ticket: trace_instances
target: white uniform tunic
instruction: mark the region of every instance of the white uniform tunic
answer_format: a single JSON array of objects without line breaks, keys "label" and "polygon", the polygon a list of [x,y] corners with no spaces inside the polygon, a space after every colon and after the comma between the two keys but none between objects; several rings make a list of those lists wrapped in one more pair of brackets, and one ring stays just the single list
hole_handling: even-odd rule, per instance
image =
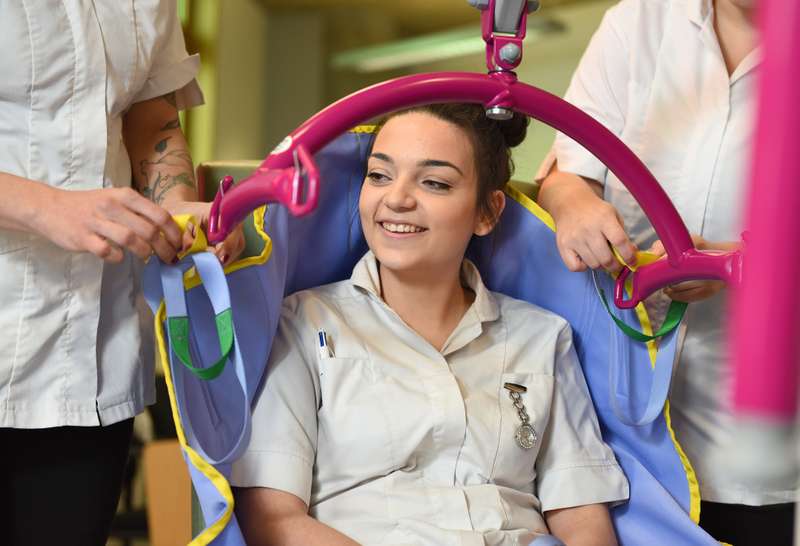
[{"label": "white uniform tunic", "polygon": [[[131,185],[130,161],[121,134],[123,113],[134,103],[178,90],[179,107],[202,103],[202,96],[194,79],[200,60],[187,54],[174,1],[13,0],[0,5],[0,171],[43,182],[62,189],[82,190]],[[70,425],[86,426],[111,423],[133,416],[154,400],[153,373],[150,356],[140,358],[140,333],[134,302],[138,290],[133,259],[128,253],[122,264],[108,265],[93,255],[66,252],[41,237],[0,228],[0,427],[37,428]]]},{"label": "white uniform tunic", "polygon": [[[582,58],[565,97],[620,137],[651,170],[678,210],[689,231],[712,241],[738,241],[741,237],[742,201],[746,187],[753,125],[755,73],[760,53],[754,50],[729,76],[714,30],[712,0],[624,0],[608,11]],[[786,490],[748,487],[721,471],[719,463],[736,444],[736,431],[729,408],[730,372],[726,361],[722,317],[728,316],[725,290],[712,298],[690,305],[685,319],[687,330],[671,392],[672,425],[697,474],[703,500],[759,505],[794,500],[795,484],[786,484]],[[606,167],[573,140],[559,133],[553,149],[560,169],[605,183],[604,196],[620,212],[629,236],[641,248],[646,248],[658,237],[634,198]]]},{"label": "white uniform tunic", "polygon": [[[477,296],[440,352],[410,328],[380,298],[380,282],[375,256],[370,252],[356,265],[351,279],[287,297],[263,389],[254,409],[252,439],[245,456],[233,466],[232,484],[243,487],[268,487],[290,492],[309,504],[311,515],[363,544],[485,545],[527,545],[537,533],[547,532],[541,511],[627,499],[627,481],[601,437],[591,401],[573,346],[570,327],[563,319],[530,304],[487,291],[476,268],[466,260],[461,275]],[[521,421],[504,385],[507,381],[526,386],[522,401],[539,438],[531,450],[522,449],[514,439]],[[326,330],[333,356],[320,355],[317,349],[317,330]]]}]

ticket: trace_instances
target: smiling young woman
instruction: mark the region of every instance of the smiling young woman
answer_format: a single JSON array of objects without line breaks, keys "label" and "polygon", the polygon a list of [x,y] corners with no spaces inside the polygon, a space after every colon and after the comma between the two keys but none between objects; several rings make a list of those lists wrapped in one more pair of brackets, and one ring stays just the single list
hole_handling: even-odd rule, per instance
[{"label": "smiling young woman", "polygon": [[[392,117],[384,123],[377,137],[368,162],[366,179],[361,192],[359,207],[365,238],[379,265],[382,297],[401,318],[439,349],[475,297],[460,281],[459,274],[467,246],[473,235],[483,236],[491,231],[504,206],[503,180],[498,184],[484,179],[484,185],[495,186],[480,193],[475,148],[468,133],[456,125],[424,110],[413,110]],[[475,110],[459,105],[441,105],[439,109],[452,112]],[[526,127],[517,122],[517,131]],[[479,192],[486,202],[479,202]]]},{"label": "smiling young woman", "polygon": [[[530,304],[486,290],[476,267],[463,256],[472,237],[490,234],[505,207],[503,189],[511,174],[510,148],[523,140],[528,120],[520,115],[505,123],[489,120],[480,105],[449,104],[420,107],[393,114],[382,123],[370,154],[359,203],[360,219],[370,250],[355,267],[350,280],[297,293],[286,299],[264,386],[254,408],[252,439],[246,455],[234,466],[232,480],[237,489],[237,514],[248,544],[440,544],[458,543],[527,544],[539,535],[552,533],[573,546],[617,544],[605,504],[627,499],[628,485],[609,448],[604,444],[565,320]],[[324,353],[314,344],[317,339],[327,340]]]}]

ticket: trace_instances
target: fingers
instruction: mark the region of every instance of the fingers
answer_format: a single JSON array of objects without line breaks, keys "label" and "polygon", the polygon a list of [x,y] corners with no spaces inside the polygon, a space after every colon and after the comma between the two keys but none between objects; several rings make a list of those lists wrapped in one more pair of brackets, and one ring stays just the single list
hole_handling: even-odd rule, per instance
[{"label": "fingers", "polygon": [[143,197],[130,188],[123,188],[113,191],[118,191],[118,197],[123,204],[129,209],[150,222],[162,233],[168,244],[172,246],[175,250],[181,248],[182,240],[181,230],[173,220],[169,212],[154,203]]},{"label": "fingers", "polygon": [[582,260],[581,256],[571,243],[569,241],[565,241],[563,235],[557,232],[556,237],[557,248],[562,259],[568,270],[575,272],[585,271],[587,268],[587,264]]},{"label": "fingers", "polygon": [[582,271],[588,267],[594,269],[603,268],[614,274],[623,268],[615,255],[614,249],[628,265],[635,265],[637,249],[627,236],[621,220],[613,207],[606,203],[597,204],[593,202],[591,207],[579,209],[579,205],[567,215],[563,215],[557,231],[557,242],[562,259],[571,271]]},{"label": "fingers", "polygon": [[673,300],[688,303],[692,303],[706,299],[718,293],[726,284],[721,281],[715,281],[698,280],[696,281],[688,281],[664,288],[664,293]]},{"label": "fingers", "polygon": [[243,251],[245,247],[244,231],[240,224],[223,242],[215,246],[213,251],[223,265],[228,265],[237,259]]},{"label": "fingers", "polygon": [[[626,264],[632,266],[636,264],[637,247],[631,241],[622,226],[620,222],[610,223],[604,226],[603,235],[607,240],[617,251],[620,256]],[[615,265],[617,269],[622,268],[615,259]]]},{"label": "fingers", "polygon": [[595,233],[591,238],[589,242],[589,246],[600,266],[607,271],[616,274],[622,267],[614,253],[609,241],[603,233]]},{"label": "fingers", "polygon": [[594,233],[584,239],[568,243],[563,242],[558,245],[562,258],[570,271],[582,271],[588,268],[594,269],[603,268],[613,273],[617,273],[622,267],[602,233]]},{"label": "fingers", "polygon": [[655,255],[660,257],[665,255],[666,251],[664,246],[661,240],[656,240],[647,251],[647,252]]},{"label": "fingers", "polygon": [[182,238],[181,251],[184,252],[190,249],[192,246],[196,237],[196,233],[197,227],[191,222],[187,222],[186,227],[182,234]]},{"label": "fingers", "polygon": [[696,249],[701,250],[707,250],[708,248],[707,242],[701,235],[697,234],[690,234],[692,242]]},{"label": "fingers", "polygon": [[123,251],[118,247],[113,245],[103,238],[96,235],[94,235],[89,237],[85,244],[85,248],[87,251],[104,260],[111,263],[118,263],[122,262],[124,255]]},{"label": "fingers", "polygon": [[[160,259],[166,263],[171,263],[175,258],[177,251],[173,246],[168,243],[162,231],[148,220],[125,208],[121,208],[120,212],[114,220],[125,229],[132,231],[135,236],[147,245],[146,256],[142,259],[146,259],[152,254],[156,254]],[[140,253],[134,248],[130,248],[135,254],[141,258]]]},{"label": "fingers", "polygon": [[120,250],[127,249],[142,260],[146,260],[153,252],[152,246],[126,225],[105,220],[99,220],[95,222],[94,229],[95,234],[103,238],[113,246]]}]

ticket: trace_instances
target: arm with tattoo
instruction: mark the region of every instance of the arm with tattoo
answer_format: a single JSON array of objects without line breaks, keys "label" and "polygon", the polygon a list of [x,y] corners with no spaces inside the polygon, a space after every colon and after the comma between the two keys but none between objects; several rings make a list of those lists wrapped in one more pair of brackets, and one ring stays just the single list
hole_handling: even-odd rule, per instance
[{"label": "arm with tattoo", "polygon": [[164,96],[135,104],[125,116],[123,124],[124,139],[131,159],[134,187],[142,194],[157,204],[166,206],[172,203],[198,200],[191,156],[179,122],[174,92]]},{"label": "arm with tattoo", "polygon": [[[192,214],[204,230],[207,226],[211,203],[199,202],[194,174],[193,163],[185,137],[180,126],[174,92],[164,96],[134,104],[123,119],[123,136],[131,161],[134,189],[171,214]],[[217,244],[213,250],[223,263],[228,264],[238,256],[244,248],[243,230],[239,227],[222,243]],[[184,233],[184,246],[188,243]]]}]

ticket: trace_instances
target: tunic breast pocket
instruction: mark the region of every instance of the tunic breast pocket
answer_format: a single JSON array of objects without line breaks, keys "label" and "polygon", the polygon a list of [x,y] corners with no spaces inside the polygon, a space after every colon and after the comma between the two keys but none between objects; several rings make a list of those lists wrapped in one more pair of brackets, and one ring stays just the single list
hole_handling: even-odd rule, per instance
[{"label": "tunic breast pocket", "polygon": [[381,382],[371,360],[367,358],[326,358],[320,360],[319,371],[321,402],[318,414],[318,436],[317,455],[319,475],[317,481],[331,484],[335,490],[337,485],[346,487],[363,480],[358,476],[375,476],[384,473],[390,464],[390,438],[386,416],[383,411]]},{"label": "tunic breast pocket", "polygon": [[514,488],[521,491],[533,491],[533,484],[536,477],[535,464],[548,423],[555,379],[549,375],[529,373],[508,373],[503,375],[498,390],[498,402],[500,406],[500,430],[497,454],[492,473],[492,481],[496,484]]}]

